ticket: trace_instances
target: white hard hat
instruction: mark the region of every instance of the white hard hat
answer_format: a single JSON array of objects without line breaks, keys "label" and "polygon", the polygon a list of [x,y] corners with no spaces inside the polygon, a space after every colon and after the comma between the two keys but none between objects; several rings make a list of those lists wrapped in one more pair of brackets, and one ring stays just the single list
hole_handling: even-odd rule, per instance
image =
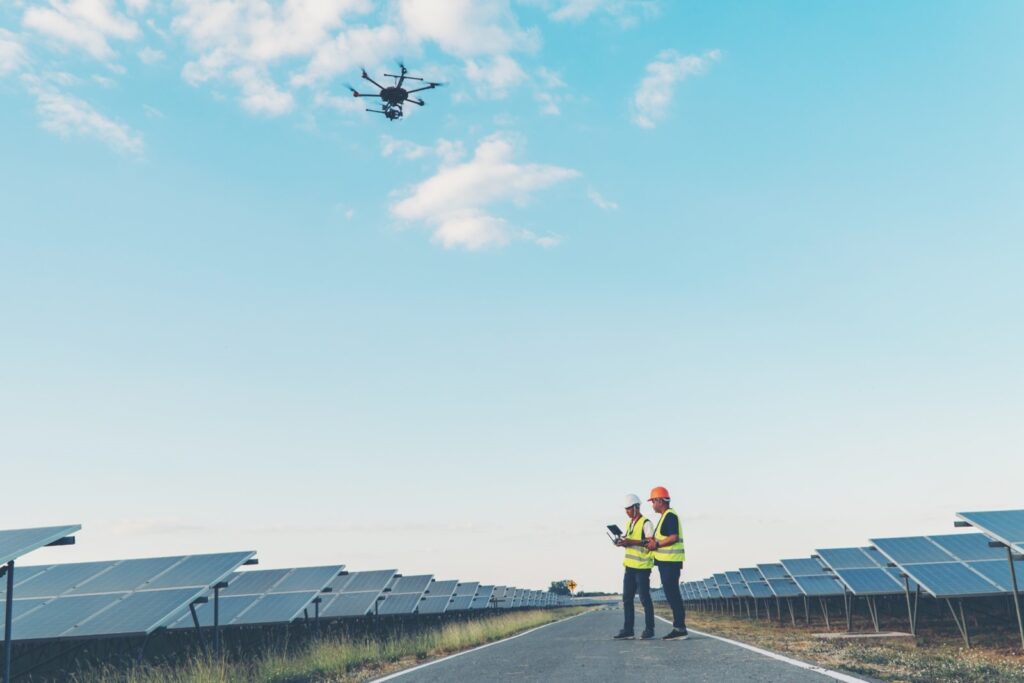
[{"label": "white hard hat", "polygon": [[630,494],[625,497],[625,502],[624,507],[627,508],[631,507],[635,505],[640,505],[641,502],[638,496],[634,494]]}]

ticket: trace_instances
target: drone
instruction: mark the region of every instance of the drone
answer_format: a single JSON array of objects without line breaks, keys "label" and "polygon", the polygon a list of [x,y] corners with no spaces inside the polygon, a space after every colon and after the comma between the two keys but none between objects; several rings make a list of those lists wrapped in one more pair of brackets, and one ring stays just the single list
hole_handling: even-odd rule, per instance
[{"label": "drone", "polygon": [[[364,68],[361,77],[371,83],[379,89],[379,93],[373,94],[361,93],[351,86],[348,86],[354,97],[379,97],[381,101],[381,109],[366,108],[366,111],[383,114],[388,120],[394,121],[403,118],[403,103],[410,102],[424,107],[425,103],[422,99],[409,96],[413,93],[433,89],[444,84],[437,82],[427,82],[423,78],[407,75],[408,71],[404,64],[399,63],[400,74],[383,74],[396,80],[393,86],[383,86],[369,76]],[[410,89],[403,87],[406,81],[418,81],[425,84],[421,87]]]}]

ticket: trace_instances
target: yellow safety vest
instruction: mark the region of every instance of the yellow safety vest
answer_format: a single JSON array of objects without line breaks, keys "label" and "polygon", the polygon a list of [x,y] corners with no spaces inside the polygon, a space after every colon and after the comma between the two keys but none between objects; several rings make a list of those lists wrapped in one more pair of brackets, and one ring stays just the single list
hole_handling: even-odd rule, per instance
[{"label": "yellow safety vest", "polygon": [[654,539],[660,544],[667,537],[661,533],[661,528],[665,517],[669,514],[676,514],[679,529],[678,540],[674,543],[660,548],[651,552],[654,559],[661,562],[683,562],[685,559],[685,552],[682,532],[681,521],[678,514],[674,510],[670,508],[663,513],[655,529]]},{"label": "yellow safety vest", "polygon": [[[641,569],[651,569],[654,565],[654,559],[649,551],[642,546],[626,546],[625,551],[624,566],[628,568]],[[632,540],[642,540],[643,534],[643,528],[646,520],[642,515],[636,519],[631,521],[627,531],[626,538]]]}]

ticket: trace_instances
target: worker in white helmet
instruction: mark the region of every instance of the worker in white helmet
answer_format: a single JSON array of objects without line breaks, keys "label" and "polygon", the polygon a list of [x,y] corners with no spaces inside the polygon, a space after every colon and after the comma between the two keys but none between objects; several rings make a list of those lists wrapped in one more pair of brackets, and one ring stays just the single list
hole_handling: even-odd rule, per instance
[{"label": "worker in white helmet", "polygon": [[650,577],[654,562],[653,555],[646,549],[646,541],[654,536],[653,524],[640,513],[640,499],[634,493],[625,497],[625,511],[630,520],[625,535],[616,540],[616,545],[625,548],[623,590],[624,626],[614,639],[634,639],[634,599],[638,594],[645,613],[645,626],[640,639],[650,639],[654,637],[654,608],[650,593]]}]

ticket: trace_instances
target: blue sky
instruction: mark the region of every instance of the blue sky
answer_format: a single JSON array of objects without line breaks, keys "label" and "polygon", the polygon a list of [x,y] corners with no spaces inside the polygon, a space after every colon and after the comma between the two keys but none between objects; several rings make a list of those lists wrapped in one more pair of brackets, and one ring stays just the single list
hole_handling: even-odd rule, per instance
[{"label": "blue sky", "polygon": [[[5,527],[81,522],[75,560],[255,547],[267,567],[332,562],[538,587],[570,575],[585,589],[614,588],[620,579],[619,555],[602,536],[602,525],[619,520],[622,494],[669,486],[686,523],[690,577],[892,534],[948,531],[955,510],[1020,506],[1022,287],[1023,48],[1017,36],[1024,9],[1016,3],[693,3],[557,0],[454,2],[71,1],[0,6],[0,431],[3,435]],[[445,85],[400,123],[364,112],[346,90],[363,65],[378,74],[398,59]]]}]

